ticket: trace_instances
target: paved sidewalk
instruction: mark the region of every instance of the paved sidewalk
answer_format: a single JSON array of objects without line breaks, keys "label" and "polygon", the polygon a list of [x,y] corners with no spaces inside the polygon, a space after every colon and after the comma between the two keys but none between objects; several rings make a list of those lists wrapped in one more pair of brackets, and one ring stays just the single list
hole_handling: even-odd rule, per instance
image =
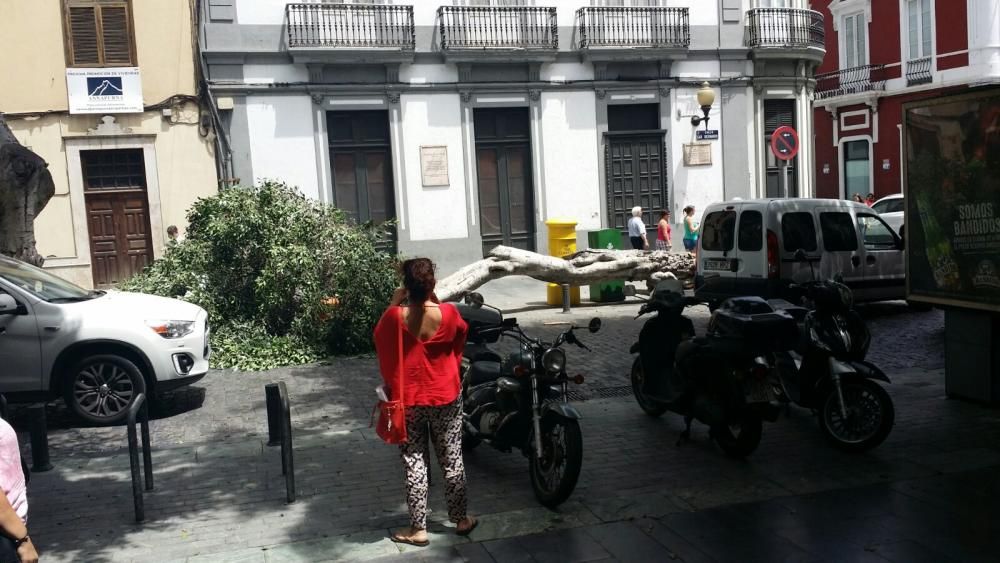
[{"label": "paved sidewalk", "polygon": [[[342,358],[328,364],[256,373],[213,372],[196,386],[173,393],[159,405],[152,427],[156,490],[146,496],[147,523],[134,525],[124,428],[80,428],[58,403],[49,407],[54,471],[33,475],[29,490],[31,529],[47,561],[357,561],[389,556],[423,559],[530,561],[518,548],[538,560],[662,560],[659,545],[684,560],[731,559],[717,549],[730,536],[749,553],[758,548],[771,560],[816,560],[818,546],[844,532],[851,542],[868,541],[865,531],[822,519],[820,511],[857,519],[859,529],[871,525],[872,515],[859,499],[871,493],[879,517],[890,508],[898,527],[865,544],[877,550],[830,560],[910,559],[907,541],[939,541],[925,530],[948,514],[939,543],[920,544],[964,561],[996,545],[982,542],[983,507],[997,506],[997,484],[982,476],[1000,469],[1000,411],[943,398],[941,313],[913,313],[900,304],[875,305],[864,310],[876,340],[870,359],[886,367],[895,382],[888,388],[897,406],[897,425],[885,445],[865,455],[846,455],[826,445],[811,414],[793,407],[789,416],[765,427],[761,448],[746,462],[727,460],[708,439],[706,428],[695,426],[694,441],[678,449],[674,445],[683,423],[673,414],[652,420],[641,413],[628,391],[629,345],[639,330],[634,304],[574,308],[569,316],[549,309],[516,313],[527,330],[552,335],[559,329],[541,323],[568,318],[582,324],[595,315],[605,319],[605,330],[580,336],[595,352],[568,351],[570,370],[581,370],[589,380],[579,391],[585,454],[581,479],[571,499],[556,512],[539,507],[531,492],[526,461],[519,453],[503,454],[484,445],[467,455],[472,509],[483,521],[470,540],[456,537],[441,521],[445,511],[438,471],[432,491],[432,549],[403,551],[386,539],[389,529],[406,525],[402,471],[396,450],[380,442],[368,427],[378,376],[374,358]],[[287,382],[293,407],[298,503],[285,505],[278,449],[267,447],[262,385],[279,379]],[[951,543],[961,531],[970,557],[957,557]],[[700,331],[707,320],[707,310],[691,310]],[[773,516],[775,528],[765,533],[753,525]],[[968,504],[959,504],[970,486],[977,492]],[[621,551],[635,543],[649,551]],[[741,517],[727,517],[734,504]]]}]

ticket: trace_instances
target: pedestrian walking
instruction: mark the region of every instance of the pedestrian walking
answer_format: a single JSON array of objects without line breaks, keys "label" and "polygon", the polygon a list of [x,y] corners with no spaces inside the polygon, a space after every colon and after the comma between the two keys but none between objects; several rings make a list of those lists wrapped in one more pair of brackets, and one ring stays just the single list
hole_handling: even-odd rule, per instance
[{"label": "pedestrian walking", "polygon": [[639,205],[631,209],[632,216],[628,221],[627,225],[629,236],[633,249],[640,250],[644,250],[649,248],[645,225],[641,218],[642,209]]},{"label": "pedestrian walking", "polygon": [[394,532],[390,538],[394,542],[420,546],[428,546],[427,523],[427,507],[429,458],[426,454],[430,437],[444,476],[449,520],[456,524],[456,534],[465,536],[472,532],[479,522],[467,514],[466,478],[462,453],[462,405],[460,389],[459,370],[468,327],[453,304],[439,302],[433,291],[436,283],[433,263],[427,258],[414,258],[402,263],[403,287],[397,289],[373,332],[386,396],[392,400],[401,400],[405,409],[406,440],[400,447],[406,478],[406,497],[411,527]]},{"label": "pedestrian walking", "polygon": [[864,198],[862,197],[860,193],[854,193],[852,197],[853,201],[855,202],[864,204],[865,202]]},{"label": "pedestrian walking", "polygon": [[672,247],[671,231],[672,231],[669,219],[671,214],[666,210],[662,210],[660,214],[660,219],[658,223],[657,230],[656,250],[661,251],[669,251]]},{"label": "pedestrian walking", "polygon": [[700,226],[694,220],[695,207],[691,204],[682,209],[685,215],[684,222],[684,230],[683,243],[686,250],[693,253],[696,249]]},{"label": "pedestrian walking", "polygon": [[875,197],[873,193],[869,193],[865,199],[865,203],[868,207],[872,207],[875,202]]},{"label": "pedestrian walking", "polygon": [[6,421],[0,418],[0,486],[4,494],[0,496],[0,563],[37,563],[38,554],[26,527],[28,512],[25,477],[16,432]]}]

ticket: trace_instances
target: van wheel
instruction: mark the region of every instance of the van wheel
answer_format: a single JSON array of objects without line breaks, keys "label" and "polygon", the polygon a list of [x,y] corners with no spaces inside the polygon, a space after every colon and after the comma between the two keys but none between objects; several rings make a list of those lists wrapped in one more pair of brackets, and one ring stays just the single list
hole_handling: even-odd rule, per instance
[{"label": "van wheel", "polygon": [[76,363],[66,375],[64,387],[64,399],[68,407],[79,417],[89,423],[97,425],[112,425],[124,421],[127,417],[129,408],[139,393],[146,393],[146,383],[141,372],[133,362],[121,356],[101,354],[87,357]]}]

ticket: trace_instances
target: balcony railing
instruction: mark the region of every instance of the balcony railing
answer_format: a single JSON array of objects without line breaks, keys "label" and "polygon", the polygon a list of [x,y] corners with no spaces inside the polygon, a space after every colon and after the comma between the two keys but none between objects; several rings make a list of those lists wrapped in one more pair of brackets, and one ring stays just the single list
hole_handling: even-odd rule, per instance
[{"label": "balcony railing", "polygon": [[662,48],[687,48],[690,43],[690,30],[688,8],[633,7],[586,7],[578,10],[576,15],[580,49],[599,48],[630,48],[639,47]]},{"label": "balcony railing", "polygon": [[413,51],[415,42],[412,6],[344,4],[288,4],[286,8],[288,43],[289,48],[394,49]]},{"label": "balcony railing", "polygon": [[813,48],[824,49],[825,30],[823,14],[811,10],[784,8],[758,8],[748,11],[745,45],[751,48]]},{"label": "balcony railing", "polygon": [[885,64],[865,65],[822,74],[816,76],[816,92],[815,96],[817,100],[832,98],[845,95],[885,90]]},{"label": "balcony railing", "polygon": [[905,77],[908,86],[923,84],[932,82],[931,65],[931,56],[913,60],[905,62]]},{"label": "balcony railing", "polygon": [[558,32],[555,7],[462,7],[442,6],[438,10],[442,51],[467,50],[556,50],[558,46]]}]

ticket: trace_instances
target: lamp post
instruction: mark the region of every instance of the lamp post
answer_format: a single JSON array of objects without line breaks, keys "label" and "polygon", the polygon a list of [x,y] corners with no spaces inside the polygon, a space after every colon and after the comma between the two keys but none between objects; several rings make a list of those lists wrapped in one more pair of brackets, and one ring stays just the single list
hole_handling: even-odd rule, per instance
[{"label": "lamp post", "polygon": [[691,121],[692,126],[696,127],[704,121],[706,130],[707,130],[711,107],[715,100],[715,93],[707,81],[702,83],[696,94],[697,100],[705,117],[692,116]]}]

